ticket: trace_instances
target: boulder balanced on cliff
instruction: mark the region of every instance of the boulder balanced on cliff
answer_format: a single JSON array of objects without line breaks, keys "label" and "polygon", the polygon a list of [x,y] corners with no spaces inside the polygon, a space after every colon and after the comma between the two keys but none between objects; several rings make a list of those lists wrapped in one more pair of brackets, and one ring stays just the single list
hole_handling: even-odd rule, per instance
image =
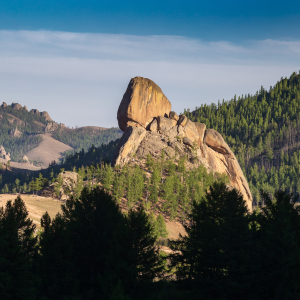
[{"label": "boulder balanced on cliff", "polygon": [[161,116],[168,116],[170,112],[171,108],[171,103],[163,93],[159,86],[155,84],[152,80],[140,77],[135,77],[130,81],[126,91],[120,104],[117,115],[119,126],[122,131],[125,131],[129,126],[146,128],[150,124],[154,117]]},{"label": "boulder balanced on cliff", "polygon": [[252,210],[252,196],[247,182],[239,165],[239,164],[230,148],[224,140],[220,133],[212,129],[207,129],[205,124],[193,122],[184,115],[178,115],[171,110],[171,104],[158,86],[151,80],[140,77],[134,77],[130,82],[121,102],[118,112],[118,120],[120,128],[124,131],[123,135],[116,150],[115,156],[113,164],[122,166],[127,163],[133,160],[137,161],[142,166],[145,162],[148,155],[158,158],[159,154],[163,150],[168,157],[183,156],[187,157],[187,167],[191,168],[202,165],[210,171],[228,175],[231,186],[240,191],[244,198],[250,211]]}]

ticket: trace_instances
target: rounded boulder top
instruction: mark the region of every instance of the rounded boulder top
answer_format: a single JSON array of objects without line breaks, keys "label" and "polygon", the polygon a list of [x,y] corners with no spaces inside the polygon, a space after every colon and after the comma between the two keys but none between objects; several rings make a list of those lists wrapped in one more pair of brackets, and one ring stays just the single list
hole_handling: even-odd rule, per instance
[{"label": "rounded boulder top", "polygon": [[117,115],[118,123],[121,130],[124,131],[130,126],[146,128],[152,121],[154,117],[169,115],[171,108],[171,104],[167,97],[163,93],[160,87],[155,83],[151,80],[146,78],[140,77],[136,77],[131,79],[129,83],[126,91],[120,104]]}]

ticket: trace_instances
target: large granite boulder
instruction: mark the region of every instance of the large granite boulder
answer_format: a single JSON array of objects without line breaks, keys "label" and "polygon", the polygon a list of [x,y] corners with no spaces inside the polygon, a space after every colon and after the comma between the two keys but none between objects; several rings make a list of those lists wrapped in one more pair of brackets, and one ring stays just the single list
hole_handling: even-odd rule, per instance
[{"label": "large granite boulder", "polygon": [[217,172],[221,174],[225,174],[229,177],[230,186],[236,188],[243,196],[248,206],[250,212],[252,209],[252,196],[246,179],[235,156],[219,132],[212,129],[206,129],[206,125],[201,123],[193,122],[184,115],[178,115],[174,112],[170,112],[171,105],[158,86],[147,78],[135,77],[130,83],[120,105],[118,113],[118,120],[121,129],[125,131],[120,141],[115,154],[113,165],[122,165],[133,162],[143,167],[145,163],[147,156],[150,155],[154,158],[160,159],[162,150],[170,160],[177,156],[182,156],[187,157],[186,167],[191,169],[200,165],[205,166],[209,172]]},{"label": "large granite boulder", "polygon": [[226,154],[233,155],[233,154],[226,142],[224,140],[220,133],[212,129],[208,129],[205,131],[204,142],[204,143],[217,152],[224,154]]},{"label": "large granite boulder", "polygon": [[160,87],[153,82],[152,80],[141,77],[135,77],[130,81],[126,91],[120,104],[117,115],[118,123],[121,130],[124,131],[130,126],[137,127],[141,127],[146,128],[152,121],[154,117],[163,116],[169,116],[171,108],[171,103],[163,93]]}]

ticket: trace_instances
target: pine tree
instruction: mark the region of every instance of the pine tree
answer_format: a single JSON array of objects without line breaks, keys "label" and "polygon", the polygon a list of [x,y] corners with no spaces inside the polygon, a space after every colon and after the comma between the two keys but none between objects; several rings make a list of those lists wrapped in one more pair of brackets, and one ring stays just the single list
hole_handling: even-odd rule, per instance
[{"label": "pine tree", "polygon": [[14,202],[10,201],[6,202],[5,210],[2,206],[0,210],[0,291],[1,299],[35,299],[36,295],[36,287],[35,289],[36,278],[34,273],[34,269],[37,253],[37,238],[34,236],[35,226],[28,216],[28,212],[25,205],[19,195]]},{"label": "pine tree", "polygon": [[[266,206],[260,206],[261,213],[257,218],[259,228],[258,232],[259,244],[257,251],[259,255],[257,259],[260,266],[259,272],[257,272],[257,292],[263,299],[292,299],[298,295],[300,291],[300,261],[299,257],[300,253],[300,207],[296,204],[297,198],[282,191],[275,194],[275,198],[273,201],[268,194],[262,192],[262,198]],[[263,286],[260,282],[264,282]]]},{"label": "pine tree", "polygon": [[134,276],[138,282],[152,282],[156,278],[160,276],[164,269],[164,262],[162,258],[159,253],[159,250],[155,244],[156,238],[153,227],[147,215],[141,207],[136,210],[130,210],[128,214],[128,222],[130,234],[130,240],[132,245],[132,249],[131,256],[133,260],[132,264],[134,267]]},{"label": "pine tree", "polygon": [[251,252],[252,250],[250,224],[250,217],[247,213],[247,208],[242,196],[235,190],[227,190],[225,183],[214,183],[206,194],[204,199],[198,204],[194,202],[192,211],[190,216],[191,220],[191,226],[186,228],[188,235],[177,242],[172,242],[171,247],[175,250],[179,250],[182,252],[174,254],[172,258],[173,264],[177,269],[176,274],[178,279],[189,279],[193,287],[202,293],[203,298],[209,298],[218,299],[222,297],[225,299],[245,299],[251,290],[251,282],[253,282],[251,272]]}]

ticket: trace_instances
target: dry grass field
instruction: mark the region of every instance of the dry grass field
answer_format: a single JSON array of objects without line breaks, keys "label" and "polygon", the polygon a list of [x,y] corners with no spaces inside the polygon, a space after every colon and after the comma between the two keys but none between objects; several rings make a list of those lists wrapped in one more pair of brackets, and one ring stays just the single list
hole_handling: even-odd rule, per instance
[{"label": "dry grass field", "polygon": [[42,162],[42,167],[46,169],[53,160],[57,161],[61,158],[61,154],[65,151],[73,149],[71,147],[63,143],[52,138],[50,134],[42,134],[43,141],[35,148],[25,153],[26,156],[32,161],[37,161]]},{"label": "dry grass field", "polygon": [[[47,211],[52,219],[57,213],[61,211],[61,206],[62,202],[51,198],[47,198],[34,195],[22,195],[21,193],[21,199],[25,202],[27,209],[29,213],[29,217],[33,220],[37,227],[40,227],[40,220],[43,214]],[[16,194],[0,194],[0,207],[5,206],[7,201],[16,199],[18,195]]]},{"label": "dry grass field", "polygon": [[[52,198],[48,198],[35,195],[21,194],[21,198],[25,203],[30,217],[39,228],[40,224],[40,220],[43,214],[47,211],[52,219],[57,213],[61,211],[62,202],[58,200]],[[182,224],[177,221],[166,220],[166,225],[168,233],[168,238],[173,240],[178,238],[180,234],[185,235],[186,233]],[[18,194],[0,194],[0,207],[5,206],[8,200],[13,200],[17,198]]]}]

